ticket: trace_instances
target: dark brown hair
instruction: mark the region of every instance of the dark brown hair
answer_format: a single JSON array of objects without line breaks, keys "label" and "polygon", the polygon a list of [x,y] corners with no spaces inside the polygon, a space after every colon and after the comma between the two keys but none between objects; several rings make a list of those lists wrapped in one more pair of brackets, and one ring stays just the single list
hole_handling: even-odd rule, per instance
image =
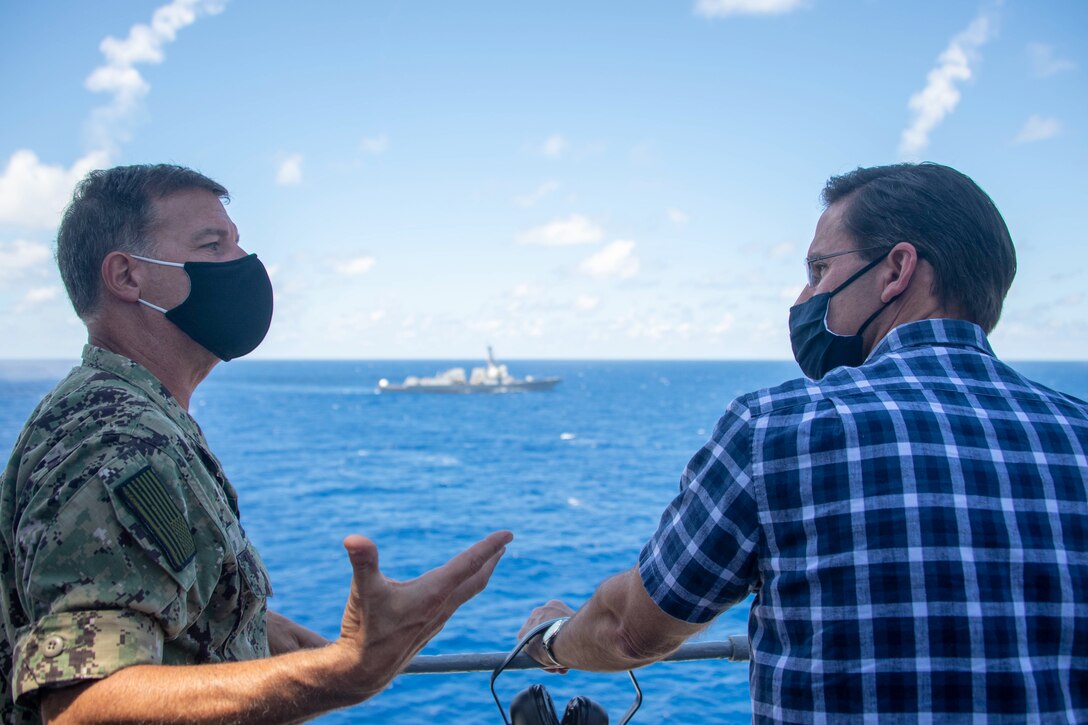
[{"label": "dark brown hair", "polygon": [[1016,273],[1015,250],[1005,222],[992,200],[973,180],[955,169],[934,163],[901,164],[858,169],[829,179],[821,195],[825,206],[843,203],[843,223],[859,248],[876,247],[861,254],[868,260],[876,259],[900,242],[908,242],[914,245],[920,257],[932,265],[935,272],[934,293],[942,304],[958,311],[989,333],[999,320],[1004,299]]}]

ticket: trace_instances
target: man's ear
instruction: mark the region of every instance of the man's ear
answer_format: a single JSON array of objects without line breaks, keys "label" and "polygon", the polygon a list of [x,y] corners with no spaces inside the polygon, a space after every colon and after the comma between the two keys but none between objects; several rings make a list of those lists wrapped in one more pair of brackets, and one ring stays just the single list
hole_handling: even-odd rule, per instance
[{"label": "man's ear", "polygon": [[884,270],[883,289],[881,293],[881,301],[886,303],[899,296],[908,289],[917,269],[918,257],[916,248],[910,242],[900,242],[894,246],[887,256]]},{"label": "man's ear", "polygon": [[107,254],[102,263],[101,274],[104,293],[117,299],[129,302],[136,302],[140,297],[140,284],[133,274],[134,269],[130,257],[123,253],[114,251]]}]

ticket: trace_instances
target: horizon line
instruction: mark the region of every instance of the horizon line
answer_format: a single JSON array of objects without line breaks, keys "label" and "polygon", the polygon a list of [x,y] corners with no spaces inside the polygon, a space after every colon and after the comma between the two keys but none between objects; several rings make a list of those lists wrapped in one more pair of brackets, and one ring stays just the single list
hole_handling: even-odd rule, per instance
[{"label": "horizon line", "polygon": [[[572,357],[547,356],[543,357],[503,357],[499,363],[509,361],[534,362],[546,361],[567,362],[783,362],[795,362],[792,358],[778,357],[761,358],[757,357],[744,358],[740,357]],[[475,360],[475,357],[448,356],[444,357],[398,357],[377,356],[373,357],[271,357],[239,358],[233,361],[220,361],[220,364],[237,361],[242,362],[439,362]],[[0,357],[0,364],[15,363],[25,364],[36,363],[58,364],[63,363],[79,363],[80,357]],[[996,359],[1006,362],[1048,363],[1053,362],[1088,363],[1088,358],[1061,357],[1049,358],[1003,356]]]}]

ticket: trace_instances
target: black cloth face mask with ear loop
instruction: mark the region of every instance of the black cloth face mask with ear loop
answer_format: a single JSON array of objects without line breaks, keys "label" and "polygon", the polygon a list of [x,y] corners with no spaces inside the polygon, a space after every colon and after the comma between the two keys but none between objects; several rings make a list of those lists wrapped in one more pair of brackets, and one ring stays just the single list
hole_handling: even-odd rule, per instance
[{"label": "black cloth face mask with ear loop", "polygon": [[171,262],[135,255],[131,256],[142,261],[184,269],[190,280],[190,292],[181,304],[168,310],[142,299],[139,302],[158,311],[196,342],[225,362],[252,352],[263,340],[270,326],[273,312],[273,290],[267,271],[255,253],[239,259],[225,262]]},{"label": "black cloth face mask with ear loop", "polygon": [[814,380],[822,379],[830,370],[840,366],[856,367],[864,363],[863,346],[863,333],[882,311],[897,298],[893,298],[883,304],[863,323],[854,335],[838,335],[827,327],[828,305],[833,297],[884,260],[886,254],[869,263],[832,291],[815,295],[804,302],[790,308],[789,323],[791,343],[795,359],[806,376]]}]

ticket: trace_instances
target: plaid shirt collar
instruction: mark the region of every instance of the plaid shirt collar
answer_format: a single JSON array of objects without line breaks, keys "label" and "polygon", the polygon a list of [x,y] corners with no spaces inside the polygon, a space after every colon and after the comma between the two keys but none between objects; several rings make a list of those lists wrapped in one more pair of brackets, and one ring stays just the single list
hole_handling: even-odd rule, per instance
[{"label": "plaid shirt collar", "polygon": [[866,362],[871,363],[884,356],[904,351],[914,347],[946,346],[968,348],[974,348],[991,357],[996,357],[981,327],[973,323],[955,319],[926,319],[900,325],[892,329],[873,349]]}]

